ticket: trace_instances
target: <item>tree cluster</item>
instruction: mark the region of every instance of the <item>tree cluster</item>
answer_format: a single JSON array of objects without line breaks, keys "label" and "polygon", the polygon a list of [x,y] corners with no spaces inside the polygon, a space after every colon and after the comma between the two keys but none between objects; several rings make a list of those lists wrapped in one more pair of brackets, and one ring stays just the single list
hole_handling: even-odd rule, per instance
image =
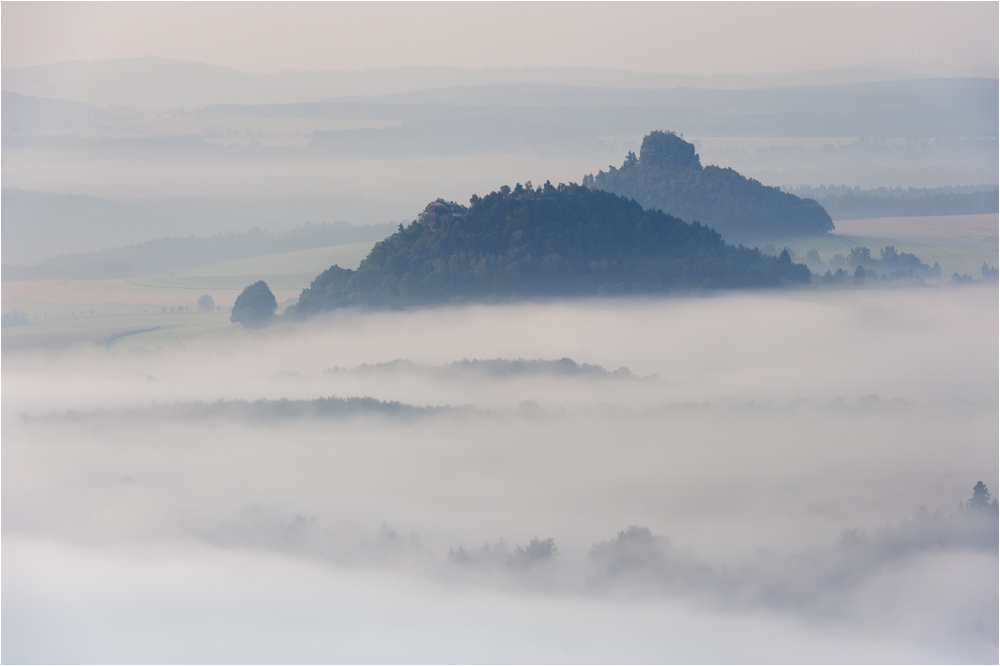
[{"label": "tree cluster", "polygon": [[996,285],[1000,280],[1000,269],[984,262],[981,267],[982,280],[978,280],[967,274],[953,273],[949,284],[955,286],[960,286],[976,284],[991,284]]},{"label": "tree cluster", "polygon": [[808,250],[805,263],[814,273],[823,274],[822,282],[826,284],[846,283],[851,275],[856,283],[863,283],[866,278],[887,281],[903,280],[916,281],[939,278],[941,274],[940,266],[936,263],[932,266],[924,263],[914,254],[899,251],[893,246],[886,246],[880,249],[878,257],[872,255],[870,248],[862,246],[853,247],[847,256],[837,253],[824,263],[815,249]]},{"label": "tree cluster", "polygon": [[0,327],[6,328],[9,327],[26,325],[27,321],[24,313],[20,312],[15,309],[8,313],[4,313],[0,319]]},{"label": "tree cluster", "polygon": [[830,215],[814,200],[800,198],[741,175],[732,169],[713,166],[703,167],[693,145],[671,132],[654,131],[644,138],[638,159],[631,151],[620,168],[609,167],[609,171],[587,176],[582,180],[584,186],[618,194],[635,200],[644,208],[661,210],[686,220],[698,221],[716,230],[728,241],[746,243],[772,238],[826,234],[834,229]]}]

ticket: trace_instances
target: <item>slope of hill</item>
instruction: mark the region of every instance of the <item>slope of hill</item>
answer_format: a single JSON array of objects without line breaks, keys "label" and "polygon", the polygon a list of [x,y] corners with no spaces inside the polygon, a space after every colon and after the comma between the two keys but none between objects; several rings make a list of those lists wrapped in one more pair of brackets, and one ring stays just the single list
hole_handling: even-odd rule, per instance
[{"label": "slope of hill", "polygon": [[746,178],[731,169],[712,166],[703,167],[693,145],[672,132],[654,131],[644,138],[638,158],[630,152],[621,168],[586,176],[583,181],[584,186],[633,198],[645,208],[658,209],[685,219],[698,221],[715,229],[730,242],[749,242],[784,236],[824,234],[834,229],[831,218],[819,204],[809,199],[802,199],[773,187],[768,187],[755,180]]},{"label": "slope of hill", "polygon": [[[168,270],[201,262],[202,257],[192,263],[167,265],[156,257],[170,255],[168,238],[247,234],[254,226],[278,234],[288,234],[286,241],[310,229],[323,236],[298,245],[276,244],[269,240],[242,254],[214,254],[201,263],[223,261],[244,256],[370,240],[379,240],[391,234],[396,225],[377,218],[366,224],[353,224],[339,221],[363,216],[358,202],[340,198],[299,196],[106,198],[75,194],[64,194],[3,188],[0,209],[2,213],[2,262],[11,265],[30,265],[49,260],[65,265],[80,260],[120,259],[146,269],[156,264],[156,270]],[[399,207],[402,213],[389,219],[406,219],[406,208]],[[129,245],[144,246],[141,250],[126,250]],[[73,256],[87,253],[90,257]]]},{"label": "slope of hill", "polygon": [[778,285],[784,280],[808,283],[810,276],[806,266],[793,264],[786,253],[779,258],[767,257],[757,250],[727,245],[715,231],[699,224],[690,224],[658,211],[645,210],[632,200],[573,184],[533,188],[531,184],[505,187],[482,198],[474,196],[469,207],[438,200],[428,205],[418,220],[377,244],[355,272],[333,265],[303,291],[294,312],[299,317],[326,310],[353,305],[388,307],[473,300],[506,300],[528,297],[649,294],[702,287],[731,288]]},{"label": "slope of hill", "polygon": [[384,238],[392,232],[392,224],[358,225],[340,222],[302,225],[288,231],[274,232],[255,227],[245,232],[229,232],[208,237],[166,237],[127,246],[46,258],[33,265],[2,264],[2,280],[103,279],[128,278],[246,259],[283,253],[321,249],[355,243],[370,243]]}]

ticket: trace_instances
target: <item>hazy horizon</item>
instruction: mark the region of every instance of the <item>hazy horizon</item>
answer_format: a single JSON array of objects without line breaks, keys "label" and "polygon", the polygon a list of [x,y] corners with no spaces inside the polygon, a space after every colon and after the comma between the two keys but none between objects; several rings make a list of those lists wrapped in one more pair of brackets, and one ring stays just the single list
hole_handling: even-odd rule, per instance
[{"label": "hazy horizon", "polygon": [[[275,72],[283,69],[356,71],[368,68],[453,65],[459,52],[464,67],[588,66],[660,73],[706,75],[761,74],[858,67],[891,67],[932,76],[998,76],[996,29],[998,9],[994,3],[554,3],[376,3],[372,4],[312,3],[293,4],[237,3],[190,5],[109,3],[4,3],[2,66],[19,67],[72,60],[100,60],[151,55],[223,65],[246,72]],[[667,28],[671,39],[657,38]],[[441,35],[447,39],[426,39],[427,35]]]}]

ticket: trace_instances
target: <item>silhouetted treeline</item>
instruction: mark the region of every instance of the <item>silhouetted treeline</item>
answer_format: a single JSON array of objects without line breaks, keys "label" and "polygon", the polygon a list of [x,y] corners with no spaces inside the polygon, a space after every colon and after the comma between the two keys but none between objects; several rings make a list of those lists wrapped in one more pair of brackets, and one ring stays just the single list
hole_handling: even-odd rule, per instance
[{"label": "silhouetted treeline", "polygon": [[112,248],[91,252],[58,256],[29,266],[2,264],[2,280],[87,279],[106,279],[125,278],[262,255],[323,247],[327,246],[382,239],[391,233],[393,225],[389,223],[358,225],[339,223],[304,224],[285,232],[271,232],[256,228],[243,232],[229,232],[208,237],[162,238],[119,248]]},{"label": "silhouetted treeline", "polygon": [[977,279],[967,274],[953,273],[949,282],[950,286],[957,286],[980,285],[985,284],[996,285],[1000,280],[1000,269],[985,262],[981,265],[980,270],[982,277],[981,279]]},{"label": "silhouetted treeline", "polygon": [[850,280],[861,281],[868,279],[876,279],[886,281],[906,280],[911,281],[940,278],[941,272],[939,264],[927,265],[912,253],[900,252],[893,246],[886,246],[880,249],[877,257],[872,254],[869,247],[858,246],[851,249],[848,255],[837,253],[826,261],[821,260],[817,250],[812,249],[807,252],[805,263],[815,274],[822,274],[821,281],[825,284],[845,283]]},{"label": "silhouetted treeline", "polygon": [[341,372],[365,373],[396,372],[400,371],[434,375],[451,379],[481,378],[486,379],[501,379],[544,375],[564,377],[595,379],[631,379],[636,377],[627,367],[620,367],[611,372],[602,366],[584,363],[580,364],[566,357],[557,360],[535,359],[528,360],[522,359],[513,360],[505,359],[465,359],[441,366],[421,365],[405,359],[398,359],[390,362],[370,364],[365,363],[353,370],[334,368],[324,370],[325,375]]},{"label": "silhouetted treeline", "polygon": [[356,271],[333,266],[315,279],[302,293],[293,314],[300,317],[344,306],[393,307],[474,300],[513,300],[525,297],[651,294],[694,288],[732,288],[774,286],[786,281],[808,283],[810,274],[805,266],[793,264],[786,253],[778,258],[764,256],[759,250],[729,245],[712,229],[651,210],[625,198],[573,184],[554,186],[548,183],[536,189],[529,183],[511,189],[507,186],[484,197],[473,196],[470,207],[438,200],[429,204],[418,220],[377,244]]},{"label": "silhouetted treeline", "polygon": [[986,486],[979,481],[969,502],[961,503],[957,512],[949,515],[920,508],[916,515],[895,525],[884,525],[873,534],[858,528],[845,529],[836,545],[825,548],[812,547],[802,552],[783,554],[761,549],[757,558],[734,568],[722,567],[688,549],[678,548],[666,537],[653,535],[647,527],[631,526],[614,538],[594,545],[588,555],[596,573],[591,583],[598,590],[627,588],[639,594],[699,594],[729,608],[766,608],[776,611],[836,613],[845,612],[844,599],[853,590],[860,589],[875,575],[893,570],[919,554],[940,553],[962,549],[996,554],[998,550],[998,509]]},{"label": "silhouetted treeline", "polygon": [[843,186],[835,187],[822,186],[818,187],[800,187],[787,190],[792,194],[813,199],[820,203],[835,220],[887,217],[953,215],[995,213],[1000,212],[1000,190],[983,186],[926,188],[881,188],[865,190]]},{"label": "silhouetted treeline", "polygon": [[809,199],[801,199],[778,188],[765,186],[730,169],[713,166],[702,167],[694,146],[673,133],[656,131],[644,137],[638,158],[630,151],[620,169],[610,167],[609,171],[586,176],[582,182],[585,186],[618,194],[634,199],[647,209],[657,209],[686,220],[697,221],[714,229],[730,242],[748,242],[772,238],[824,234],[833,230],[832,220],[822,206]]},{"label": "silhouetted treeline", "polygon": [[26,325],[27,323],[24,313],[20,312],[15,309],[8,313],[4,313],[0,319],[0,327],[6,328],[9,327]]},{"label": "silhouetted treeline", "polygon": [[113,411],[71,412],[45,414],[38,417],[44,420],[69,421],[82,421],[111,416],[124,419],[221,419],[252,422],[288,420],[305,418],[326,419],[340,419],[368,415],[406,419],[448,412],[465,412],[472,408],[452,407],[417,406],[393,401],[382,401],[369,397],[325,397],[312,399],[298,399],[220,400],[212,402],[194,401]]}]

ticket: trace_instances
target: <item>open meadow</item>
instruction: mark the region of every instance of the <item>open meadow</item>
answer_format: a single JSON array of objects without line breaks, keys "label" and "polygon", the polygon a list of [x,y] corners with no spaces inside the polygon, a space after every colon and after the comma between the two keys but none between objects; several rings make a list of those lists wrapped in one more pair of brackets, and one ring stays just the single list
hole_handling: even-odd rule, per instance
[{"label": "open meadow", "polygon": [[913,254],[926,264],[932,265],[936,262],[940,265],[942,278],[946,280],[954,273],[965,274],[978,279],[983,262],[995,267],[1000,265],[998,257],[1000,218],[997,214],[878,218],[835,221],[835,231],[826,236],[779,239],[772,243],[778,248],[789,247],[802,259],[810,249],[816,249],[823,261],[828,261],[836,254],[847,256],[854,247],[868,247],[875,258],[882,247],[893,246],[897,251]]},{"label": "open meadow", "polygon": [[[4,351],[34,347],[56,347],[75,343],[98,344],[110,347],[172,344],[191,337],[239,335],[239,327],[229,322],[229,311],[244,286],[265,279],[279,303],[279,314],[323,270],[335,263],[345,267],[356,268],[375,242],[364,242],[268,255],[197,267],[168,274],[131,279],[95,280],[8,281],[3,283],[3,312],[19,311],[25,315],[28,325],[3,328]],[[197,299],[206,294],[212,297],[216,309],[209,311],[198,310]]]}]

